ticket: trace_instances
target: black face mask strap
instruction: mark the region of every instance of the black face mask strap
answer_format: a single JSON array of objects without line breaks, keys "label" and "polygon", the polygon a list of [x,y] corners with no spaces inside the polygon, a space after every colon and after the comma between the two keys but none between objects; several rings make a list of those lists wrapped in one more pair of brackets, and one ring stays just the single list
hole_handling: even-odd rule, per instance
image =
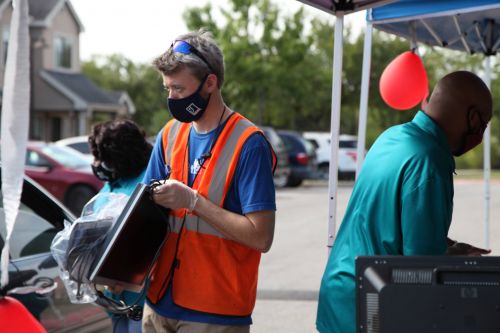
[{"label": "black face mask strap", "polygon": [[102,181],[110,181],[114,180],[114,172],[113,170],[108,168],[103,165],[103,162],[98,162],[100,163],[96,165],[92,164],[91,165],[92,170],[95,176]]},{"label": "black face mask strap", "polygon": [[202,80],[199,86],[196,91],[196,93],[199,93],[201,90],[203,86],[206,82],[207,78],[208,78],[209,74],[206,74],[204,78]]},{"label": "black face mask strap", "polygon": [[[197,89],[193,95],[195,94],[199,94],[203,87],[206,82],[209,75],[208,73],[202,80],[200,84]],[[210,93],[206,99],[206,101],[207,107],[210,101],[211,94]],[[203,99],[204,97],[200,95]]]},{"label": "black face mask strap", "polygon": [[473,109],[471,108],[470,107],[467,113],[467,134],[474,134],[472,130],[471,123],[471,112],[473,112]]}]

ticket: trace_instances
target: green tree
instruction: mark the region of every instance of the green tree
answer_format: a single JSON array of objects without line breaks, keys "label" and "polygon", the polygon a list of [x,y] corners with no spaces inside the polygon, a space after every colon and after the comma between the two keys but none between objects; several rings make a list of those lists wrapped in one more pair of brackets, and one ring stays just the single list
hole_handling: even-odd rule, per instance
[{"label": "green tree", "polygon": [[[224,8],[213,8],[210,4],[197,8],[188,8],[183,15],[189,31],[204,28],[213,33],[225,56],[226,67],[223,94],[226,101],[231,107],[259,124],[298,130],[330,130],[334,28],[334,19],[320,19],[302,9],[290,14],[285,14],[270,0],[229,0]],[[119,54],[106,57],[96,57],[83,64],[83,72],[105,89],[127,91],[138,108],[133,118],[151,133],[157,132],[169,118],[166,106],[166,97],[162,87],[160,76],[150,64],[135,64]],[[405,111],[396,111],[385,104],[381,98],[378,87],[381,74],[388,64],[398,55],[410,49],[410,43],[406,40],[374,30],[373,38],[368,111],[367,148],[388,127],[411,120],[421,105]],[[348,25],[345,30],[342,82],[341,133],[357,134],[364,36],[351,37],[351,30]],[[421,46],[419,50],[428,74],[430,92],[439,78],[453,70],[466,69],[481,74],[482,55],[472,56],[459,52]],[[498,137],[500,125],[493,117],[492,125],[492,161],[494,167],[500,167],[500,148]],[[482,167],[482,152],[478,150],[456,160],[459,167]],[[492,82],[494,101],[494,115],[499,116],[500,95],[494,91],[500,80],[494,76]],[[493,62],[492,73],[496,72],[499,65]]]},{"label": "green tree", "polygon": [[[134,102],[137,110],[132,119],[142,126],[150,135],[157,132],[165,123],[168,118],[168,113],[166,112],[166,98],[162,86],[161,76],[156,71],[151,64],[136,64],[121,55],[113,55],[109,56],[95,56],[89,61],[83,62],[82,67],[82,72],[104,89],[118,91],[126,91]],[[158,121],[159,117],[155,115],[159,114],[164,117],[163,121]]]},{"label": "green tree", "polygon": [[[325,66],[325,59],[324,48],[316,42],[322,42],[328,25],[316,19],[309,20],[302,9],[289,16],[282,15],[276,5],[268,0],[233,0],[228,3],[230,9],[219,9],[225,23],[222,27],[215,23],[210,5],[200,8],[189,8],[184,15],[189,30],[207,28],[213,33],[224,53],[226,66],[226,81],[223,92],[226,101],[235,109],[259,123],[300,130],[316,124],[329,113],[331,86],[331,66]],[[306,26],[311,27],[308,33]]]}]

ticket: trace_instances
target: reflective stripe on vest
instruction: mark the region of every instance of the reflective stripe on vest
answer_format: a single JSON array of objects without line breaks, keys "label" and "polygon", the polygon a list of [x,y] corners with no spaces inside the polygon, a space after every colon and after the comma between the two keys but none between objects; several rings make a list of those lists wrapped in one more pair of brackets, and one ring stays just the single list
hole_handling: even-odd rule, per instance
[{"label": "reflective stripe on vest", "polygon": [[[176,136],[179,130],[181,123],[173,120],[170,125],[166,125],[169,127],[169,130],[164,130],[163,135],[163,146],[167,147],[167,151],[165,151],[165,159],[166,165],[170,165],[170,158],[172,155],[172,151],[173,145],[168,145],[168,142],[174,142]],[[164,140],[166,139],[167,141]]]},{"label": "reflective stripe on vest", "polygon": [[[170,223],[172,232],[166,242],[158,261],[148,294],[148,299],[153,303],[157,303],[164,295],[172,273],[175,249],[178,245],[177,260],[173,274],[172,287],[172,296],[176,304],[186,308],[209,313],[241,316],[251,314],[255,303],[258,267],[260,260],[260,252],[227,239],[217,230],[196,215],[188,214],[186,209],[173,211]],[[196,177],[192,187],[212,202],[222,207],[233,178],[243,145],[250,136],[261,131],[249,121],[240,115],[235,113],[228,119],[213,148],[212,155],[204,164],[202,170]],[[188,161],[188,138],[191,125],[174,121],[164,126],[163,143],[165,154],[165,160],[172,168],[171,178],[187,183]],[[273,152],[273,168],[277,159]],[[184,227],[180,235],[179,234],[184,220]]]}]

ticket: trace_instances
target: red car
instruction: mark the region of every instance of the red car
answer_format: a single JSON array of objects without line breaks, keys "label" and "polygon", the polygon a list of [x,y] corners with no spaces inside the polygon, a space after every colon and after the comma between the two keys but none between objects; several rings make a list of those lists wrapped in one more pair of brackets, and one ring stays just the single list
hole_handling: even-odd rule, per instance
[{"label": "red car", "polygon": [[79,216],[84,205],[102,188],[103,184],[92,172],[89,159],[82,155],[67,148],[58,146],[51,143],[39,142],[30,142],[28,146],[26,161],[26,174],[40,184],[60,201],[64,203],[76,216]]}]

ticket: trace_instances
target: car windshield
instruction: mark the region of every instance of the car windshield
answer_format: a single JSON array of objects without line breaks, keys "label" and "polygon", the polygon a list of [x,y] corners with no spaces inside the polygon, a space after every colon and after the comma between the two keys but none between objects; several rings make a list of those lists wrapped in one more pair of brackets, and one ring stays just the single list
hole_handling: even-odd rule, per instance
[{"label": "car windshield", "polygon": [[84,154],[91,154],[89,144],[86,140],[85,142],[75,142],[77,143],[68,144],[69,147],[74,149]]},{"label": "car windshield", "polygon": [[75,152],[69,148],[52,145],[48,145],[40,148],[42,152],[46,154],[59,163],[69,168],[75,168],[89,167],[89,162],[85,158],[85,157],[80,154]]},{"label": "car windshield", "polygon": [[303,139],[301,139],[305,147],[308,154],[312,154],[314,153],[316,148],[315,147],[310,141]]}]

